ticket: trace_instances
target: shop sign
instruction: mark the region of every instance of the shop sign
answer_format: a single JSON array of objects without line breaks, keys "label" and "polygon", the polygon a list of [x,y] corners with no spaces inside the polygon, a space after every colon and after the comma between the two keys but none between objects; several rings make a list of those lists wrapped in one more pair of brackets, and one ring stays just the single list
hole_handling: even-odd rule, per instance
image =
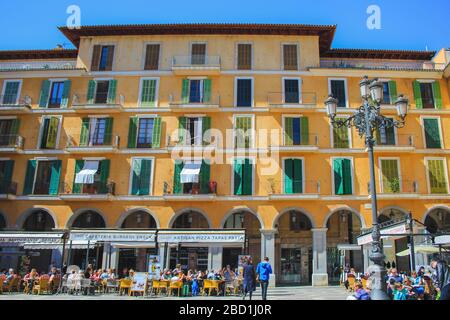
[{"label": "shop sign", "polygon": [[70,232],[70,240],[75,241],[92,241],[115,242],[155,242],[155,233],[148,232],[142,233],[144,232],[99,232],[92,231],[88,232]]},{"label": "shop sign", "polygon": [[[406,226],[406,224],[402,224],[394,226],[383,229],[380,232],[382,240],[383,239],[393,237],[391,236],[383,236],[383,234],[387,234],[391,235],[394,234],[398,234],[399,236],[400,237],[404,235],[407,231]],[[358,242],[358,245],[364,245],[373,242],[372,234],[370,232],[369,234],[363,235],[357,238]]]},{"label": "shop sign", "polygon": [[13,233],[0,233],[0,243],[33,243],[40,244],[38,243],[53,244],[58,244],[62,243],[62,238],[64,234],[62,233],[51,234],[39,233],[33,234],[35,233],[25,233],[21,234]]},{"label": "shop sign", "polygon": [[163,234],[159,233],[158,236],[158,242],[161,243],[167,242],[165,243],[235,243],[239,242],[243,243],[245,240],[245,234],[238,233],[230,234],[221,233],[207,234],[186,234],[178,233],[180,234],[171,233]]}]

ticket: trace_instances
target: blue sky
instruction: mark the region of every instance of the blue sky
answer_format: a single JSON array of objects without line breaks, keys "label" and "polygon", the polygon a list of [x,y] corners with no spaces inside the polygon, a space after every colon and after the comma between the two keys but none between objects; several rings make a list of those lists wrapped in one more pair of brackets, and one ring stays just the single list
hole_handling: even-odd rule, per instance
[{"label": "blue sky", "polygon": [[[0,20],[0,50],[25,49],[42,49],[53,48],[59,43],[65,44],[67,48],[73,47],[69,41],[57,30],[57,26],[65,25],[68,15],[65,11],[69,5],[75,4],[81,8],[81,25],[112,24],[214,22],[284,23],[319,24],[337,24],[338,28],[333,45],[334,48],[365,48],[426,50],[438,50],[443,47],[450,47],[450,36],[448,20],[450,9],[450,1],[446,0],[370,0],[236,0],[168,0],[164,1],[144,0],[68,0],[47,0],[33,1],[18,0],[12,1],[0,0],[0,7],[3,14]],[[365,12],[369,5],[378,5],[381,10],[381,30],[369,30],[365,24],[369,15]]]}]

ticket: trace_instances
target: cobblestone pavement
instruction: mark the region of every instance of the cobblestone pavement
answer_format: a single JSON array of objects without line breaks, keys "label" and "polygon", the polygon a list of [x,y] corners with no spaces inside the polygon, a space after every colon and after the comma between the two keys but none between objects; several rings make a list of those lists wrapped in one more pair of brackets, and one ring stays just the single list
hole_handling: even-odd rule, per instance
[{"label": "cobblestone pavement", "polygon": [[[105,294],[101,295],[97,294],[95,296],[73,295],[64,294],[60,295],[28,295],[13,293],[11,294],[5,293],[0,296],[0,300],[68,300],[139,300],[143,301],[150,300],[161,300],[180,299],[188,301],[191,300],[242,300],[242,297],[229,296],[225,297],[210,296],[198,297],[190,297],[184,298],[160,296],[138,297],[120,296],[116,294]],[[345,300],[349,294],[341,287],[279,287],[275,288],[269,288],[268,293],[268,300]],[[258,288],[253,297],[255,301],[261,300],[261,293]]]}]

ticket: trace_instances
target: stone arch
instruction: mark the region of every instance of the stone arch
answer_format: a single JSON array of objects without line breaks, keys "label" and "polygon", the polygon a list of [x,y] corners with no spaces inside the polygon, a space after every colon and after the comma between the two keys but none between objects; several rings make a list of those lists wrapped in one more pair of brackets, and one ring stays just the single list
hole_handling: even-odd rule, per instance
[{"label": "stone arch", "polygon": [[437,209],[442,209],[447,211],[450,212],[450,207],[446,205],[436,205],[432,207],[425,212],[422,218],[422,223],[425,223],[425,221],[428,215],[432,212]]},{"label": "stone arch", "polygon": [[366,228],[366,224],[363,216],[356,210],[355,209],[348,206],[341,206],[339,207],[334,209],[329,212],[325,218],[322,227],[325,228],[327,227],[328,220],[329,220],[331,216],[337,212],[342,211],[347,211],[351,212],[357,216],[361,224],[361,228]]},{"label": "stone arch", "polygon": [[306,210],[302,208],[298,207],[289,207],[280,211],[277,215],[273,221],[272,226],[273,230],[274,229],[278,228],[275,226],[277,225],[280,218],[281,217],[286,213],[288,212],[295,211],[301,212],[303,214],[307,217],[308,217],[312,226],[312,228],[316,228],[317,225],[315,220],[313,216]]},{"label": "stone arch", "polygon": [[40,211],[45,211],[53,220],[54,228],[58,229],[58,222],[56,216],[51,210],[44,207],[33,207],[35,208],[30,208],[26,210],[20,215],[16,221],[16,223],[15,228],[19,229],[23,228],[26,221],[33,213],[33,212]]},{"label": "stone arch", "polygon": [[[426,225],[427,231],[431,233],[435,233],[439,231],[442,231],[446,232],[450,231],[450,208],[445,205],[436,205],[431,208],[424,214],[423,221],[424,225]],[[436,213],[437,214],[440,210],[444,212],[445,216],[444,215],[440,216],[432,216]]]},{"label": "stone arch", "polygon": [[106,219],[104,214],[100,210],[93,208],[83,208],[76,210],[70,217],[67,221],[65,227],[66,228],[71,228],[78,217],[88,211],[92,211],[100,215],[104,222],[106,228],[107,226],[107,219]]},{"label": "stone arch", "polygon": [[212,223],[209,217],[204,210],[197,208],[189,207],[191,208],[184,208],[180,210],[179,210],[173,214],[168,224],[168,228],[172,228],[173,225],[177,219],[179,217],[185,213],[192,211],[200,214],[205,218],[208,225],[208,228],[212,228]]},{"label": "stone arch", "polygon": [[408,210],[405,209],[401,207],[397,206],[388,206],[379,211],[378,220],[379,224],[380,222],[380,217],[382,216],[386,216],[384,217],[391,218],[386,215],[386,212],[392,211],[396,211],[399,212],[405,216],[409,213]]},{"label": "stone arch", "polygon": [[259,217],[258,213],[251,209],[247,207],[239,207],[228,211],[223,218],[220,223],[220,228],[224,228],[224,226],[229,217],[236,213],[241,212],[245,212],[251,214],[259,221],[261,230],[262,229],[264,229],[264,223],[260,216]]},{"label": "stone arch", "polygon": [[121,228],[123,224],[128,217],[134,213],[141,211],[146,213],[151,217],[153,218],[156,224],[156,228],[160,228],[160,224],[159,220],[155,214],[150,210],[144,207],[139,207],[131,209],[130,209],[122,213],[116,223],[115,227],[117,228]]}]

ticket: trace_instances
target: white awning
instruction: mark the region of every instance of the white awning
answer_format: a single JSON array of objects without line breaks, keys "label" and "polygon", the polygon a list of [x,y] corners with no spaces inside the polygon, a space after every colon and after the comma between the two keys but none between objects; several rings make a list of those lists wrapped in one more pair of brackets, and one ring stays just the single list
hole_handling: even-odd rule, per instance
[{"label": "white awning", "polygon": [[94,177],[96,173],[98,170],[99,165],[99,161],[86,161],[85,160],[83,169],[78,173],[76,174],[75,183],[86,184],[90,184],[94,183]]},{"label": "white awning", "polygon": [[[52,243],[26,243],[23,245],[24,249],[32,249],[36,250],[49,249],[61,249],[63,248],[63,244],[62,242],[58,244]],[[66,241],[66,250],[73,249],[87,249],[88,245],[88,241],[72,241],[72,243],[70,246],[70,241]],[[89,244],[89,248],[94,248],[95,244],[96,246],[96,241],[90,241]]]},{"label": "white awning", "polygon": [[154,248],[155,246],[155,242],[151,243],[133,242],[115,242],[110,245],[116,248]]},{"label": "white awning", "polygon": [[180,182],[183,183],[198,183],[199,181],[199,177],[201,165],[201,163],[200,163],[194,162],[196,163],[186,163],[183,168],[180,175]]},{"label": "white awning", "polygon": [[[419,246],[415,247],[414,251],[415,253],[430,254],[435,253],[439,253],[439,248],[436,247],[423,245],[424,246]],[[409,256],[411,252],[410,253],[410,248],[407,249],[402,251],[396,254],[396,256]]]},{"label": "white awning", "polygon": [[450,245],[450,235],[443,235],[441,236],[437,236],[435,239],[435,244],[440,245]]}]

